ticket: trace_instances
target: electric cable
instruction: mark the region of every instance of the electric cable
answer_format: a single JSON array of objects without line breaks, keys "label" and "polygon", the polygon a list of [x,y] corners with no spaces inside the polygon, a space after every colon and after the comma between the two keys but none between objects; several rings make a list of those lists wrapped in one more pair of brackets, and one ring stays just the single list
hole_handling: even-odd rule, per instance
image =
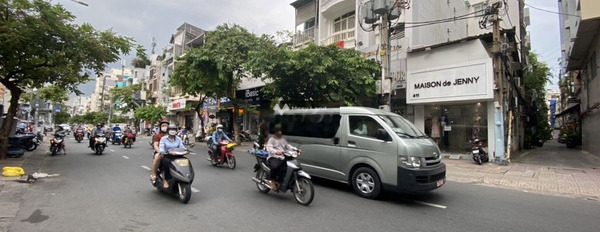
[{"label": "electric cable", "polygon": [[571,16],[580,18],[581,17],[580,15],[576,15],[565,13],[556,12],[543,9],[530,5],[526,3],[524,3],[525,5],[537,10],[545,12],[552,13],[556,14],[563,15]]}]

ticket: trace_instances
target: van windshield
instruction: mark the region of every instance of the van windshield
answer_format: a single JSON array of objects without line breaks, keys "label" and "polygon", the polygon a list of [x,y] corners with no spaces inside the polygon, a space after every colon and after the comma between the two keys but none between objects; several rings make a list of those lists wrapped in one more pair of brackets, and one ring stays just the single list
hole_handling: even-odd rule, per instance
[{"label": "van windshield", "polygon": [[400,137],[409,138],[427,138],[427,137],[423,132],[418,129],[410,122],[403,118],[399,116],[381,115],[378,116],[389,125],[395,133],[396,132]]}]

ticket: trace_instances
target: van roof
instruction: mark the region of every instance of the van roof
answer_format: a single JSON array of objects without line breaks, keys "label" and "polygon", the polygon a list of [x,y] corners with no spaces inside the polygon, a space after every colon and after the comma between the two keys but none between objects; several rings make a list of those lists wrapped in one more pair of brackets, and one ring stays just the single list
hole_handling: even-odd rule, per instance
[{"label": "van roof", "polygon": [[379,115],[396,115],[390,112],[378,109],[367,107],[340,107],[338,108],[325,108],[307,109],[301,108],[282,111],[284,112],[281,114],[356,114]]}]

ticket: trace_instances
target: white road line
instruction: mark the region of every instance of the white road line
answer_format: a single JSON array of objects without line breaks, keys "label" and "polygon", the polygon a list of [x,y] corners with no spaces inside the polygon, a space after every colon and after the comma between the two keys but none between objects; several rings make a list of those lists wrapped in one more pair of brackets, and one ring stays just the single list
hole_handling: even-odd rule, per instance
[{"label": "white road line", "polygon": [[109,151],[114,152],[116,151],[111,149],[111,150]]},{"label": "white road line", "polygon": [[130,158],[126,156],[121,156],[125,159],[130,159]]},{"label": "white road line", "polygon": [[438,208],[445,209],[448,207],[446,206],[441,205],[425,202],[419,201],[415,201],[413,202],[421,204],[434,207]]},{"label": "white road line", "polygon": [[149,171],[152,169],[146,166],[141,166],[142,168],[147,170]]},{"label": "white road line", "polygon": [[201,191],[193,187],[191,187],[191,191],[195,193],[197,193]]}]

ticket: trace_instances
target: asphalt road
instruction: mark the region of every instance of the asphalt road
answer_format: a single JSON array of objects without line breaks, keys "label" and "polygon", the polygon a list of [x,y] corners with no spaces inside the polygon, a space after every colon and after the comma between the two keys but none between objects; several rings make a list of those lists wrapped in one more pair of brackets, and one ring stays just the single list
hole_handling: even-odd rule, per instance
[{"label": "asphalt road", "polygon": [[251,178],[255,159],[244,151],[236,151],[238,166],[234,171],[224,167],[213,167],[205,159],[206,145],[199,144],[193,148],[197,154],[190,157],[196,173],[196,178],[192,186],[196,191],[188,204],[182,204],[177,199],[158,192],[149,182],[151,159],[151,151],[146,138],[140,138],[131,150],[119,146],[109,146],[103,156],[93,155],[86,143],[77,144],[72,138],[67,140],[68,156],[48,157],[43,172],[60,173],[59,177],[41,179],[32,185],[27,192],[11,231],[213,231],[599,231],[600,202],[578,199],[548,196],[468,184],[449,182],[442,188],[430,193],[417,196],[389,194],[380,200],[369,200],[358,197],[345,185],[323,180],[315,180],[315,199],[309,207],[298,205],[291,194],[260,194]]}]

